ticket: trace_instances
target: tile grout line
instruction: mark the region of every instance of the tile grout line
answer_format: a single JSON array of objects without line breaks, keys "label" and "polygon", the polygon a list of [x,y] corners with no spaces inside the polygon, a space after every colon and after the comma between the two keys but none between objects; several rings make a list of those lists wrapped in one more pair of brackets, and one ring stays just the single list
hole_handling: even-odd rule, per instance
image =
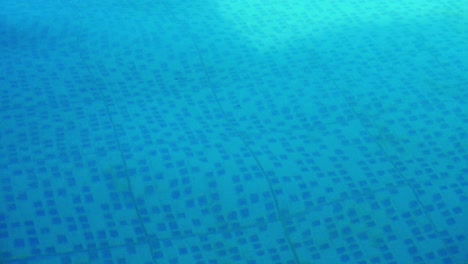
[{"label": "tile grout line", "polygon": [[[111,113],[109,103],[106,99],[106,97],[101,87],[98,85],[97,89],[101,100],[103,102],[106,112],[107,116],[112,127],[114,139],[116,143],[119,154],[123,167],[123,172],[126,179],[126,183],[131,200],[133,206],[140,226],[143,232],[145,240],[145,244],[148,245],[153,263],[156,263],[156,259],[153,251],[150,245],[151,240],[145,225],[140,211],[138,208],[138,204],[134,193],[132,189],[132,185],[129,172],[127,161],[123,153],[121,142],[118,135],[117,130],[114,119]],[[82,36],[79,34],[77,34],[77,48],[79,51],[79,56],[86,70],[90,76],[91,81],[96,85],[96,79],[95,75],[89,66],[86,59],[83,55],[84,50],[82,46]],[[82,21],[82,11],[80,8],[74,7],[77,12],[78,20]]]},{"label": "tile grout line", "polygon": [[370,137],[374,139],[374,142],[378,147],[383,154],[385,158],[389,161],[391,165],[395,170],[397,174],[405,183],[409,187],[415,198],[417,202],[423,211],[427,219],[432,227],[439,237],[440,233],[437,227],[430,216],[425,208],[426,208],[421,200],[415,187],[404,175],[399,168],[396,163],[392,160],[390,156],[382,145],[378,140],[375,140],[375,137],[369,131],[369,127],[365,125],[360,114],[356,112],[356,111],[351,102],[352,100],[347,97],[343,89],[341,89],[332,76],[331,72],[328,68],[324,67],[326,69],[326,73],[329,80],[340,92],[345,100],[347,106],[353,114],[362,125],[365,131]]},{"label": "tile grout line", "polygon": [[[242,142],[254,159],[264,178],[267,182],[269,187],[269,192],[271,193],[277,217],[282,227],[286,241],[293,255],[295,263],[301,263],[298,254],[295,249],[287,231],[286,223],[286,219],[283,219],[281,216],[279,203],[274,191],[273,185],[260,161],[251,148],[245,138],[232,123],[229,119],[225,111],[218,98],[218,96],[215,90],[215,86],[212,82],[212,79],[208,71],[199,47],[192,37],[188,33],[189,37],[197,52],[199,62],[203,68],[203,72],[206,77],[210,87],[210,89],[216,102],[218,108],[222,113],[224,119],[234,132],[234,133]],[[178,23],[182,26],[184,26],[184,23],[178,20],[174,15],[169,7],[163,2],[164,7],[168,10],[168,12],[174,19]],[[187,28],[186,26],[181,28]]]}]

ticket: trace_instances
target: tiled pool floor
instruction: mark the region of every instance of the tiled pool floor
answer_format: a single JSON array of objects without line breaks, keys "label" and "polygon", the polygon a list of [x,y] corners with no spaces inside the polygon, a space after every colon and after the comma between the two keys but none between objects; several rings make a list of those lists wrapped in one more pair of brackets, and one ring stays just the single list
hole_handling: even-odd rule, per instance
[{"label": "tiled pool floor", "polygon": [[34,1],[3,1],[0,16],[0,263],[142,263],[246,263],[250,264],[419,263],[468,263],[468,206],[467,202],[468,148],[467,70],[468,6],[467,0],[354,1],[172,0]]}]

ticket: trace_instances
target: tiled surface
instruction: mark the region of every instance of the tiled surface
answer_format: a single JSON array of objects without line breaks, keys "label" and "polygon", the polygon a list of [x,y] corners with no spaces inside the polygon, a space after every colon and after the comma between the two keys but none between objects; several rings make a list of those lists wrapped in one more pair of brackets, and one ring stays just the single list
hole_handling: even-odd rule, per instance
[{"label": "tiled surface", "polygon": [[[354,199],[350,199],[315,209],[302,216],[294,218],[288,225],[292,240],[296,241],[301,263],[337,263],[341,262],[358,263],[420,263],[443,262],[450,257],[443,256],[440,252],[450,250],[441,235],[437,233],[432,222],[424,213],[411,189],[405,186],[397,189],[390,188],[386,190]],[[454,248],[449,254],[458,253]]]},{"label": "tiled surface", "polygon": [[205,1],[82,1],[78,3],[56,0],[33,2],[20,0],[3,4],[0,13],[0,263],[413,263],[468,263],[467,146],[467,77],[468,3],[464,1],[410,1],[391,3],[387,1]]}]

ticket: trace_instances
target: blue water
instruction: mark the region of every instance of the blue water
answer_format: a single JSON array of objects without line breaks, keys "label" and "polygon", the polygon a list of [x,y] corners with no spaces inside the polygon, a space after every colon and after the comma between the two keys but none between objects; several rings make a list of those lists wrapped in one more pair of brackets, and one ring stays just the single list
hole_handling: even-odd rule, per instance
[{"label": "blue water", "polygon": [[468,263],[468,107],[468,11],[468,0],[351,1],[177,0],[110,0],[92,1],[40,0],[0,0],[0,263],[136,263],[218,263],[276,264],[392,263]]}]

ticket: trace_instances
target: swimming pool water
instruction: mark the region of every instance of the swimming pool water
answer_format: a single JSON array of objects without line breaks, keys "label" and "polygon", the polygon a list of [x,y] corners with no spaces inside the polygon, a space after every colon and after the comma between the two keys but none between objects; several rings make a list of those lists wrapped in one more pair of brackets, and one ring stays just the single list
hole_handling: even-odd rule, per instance
[{"label": "swimming pool water", "polygon": [[0,263],[246,263],[250,264],[291,263],[468,263],[467,129],[468,1],[417,0],[403,1],[313,1],[165,0],[39,1],[3,1],[0,16]]}]

